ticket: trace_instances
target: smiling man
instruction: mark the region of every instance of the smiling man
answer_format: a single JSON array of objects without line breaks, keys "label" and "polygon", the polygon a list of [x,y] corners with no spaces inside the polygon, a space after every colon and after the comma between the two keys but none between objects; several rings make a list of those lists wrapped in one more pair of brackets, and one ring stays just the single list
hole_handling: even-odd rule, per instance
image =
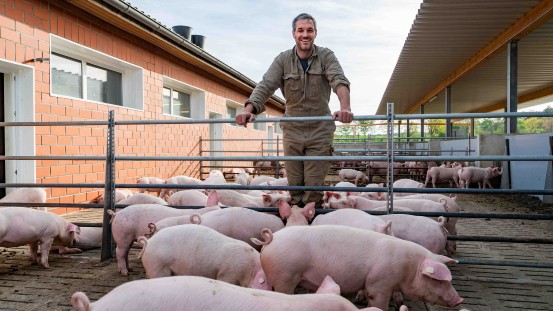
[{"label": "smiling man", "polygon": [[[316,20],[310,15],[302,12],[292,22],[292,34],[296,44],[293,48],[279,54],[273,62],[246,102],[243,111],[236,116],[236,124],[246,126],[248,122],[253,122],[257,114],[262,113],[265,109],[265,103],[277,88],[281,89],[286,101],[285,116],[298,117],[323,116],[333,116],[333,120],[337,120],[343,123],[350,123],[353,119],[353,114],[350,107],[350,84],[333,52],[327,48],[316,46],[314,42],[317,35]],[[289,156],[332,156],[332,146],[333,134],[336,128],[333,121],[305,121],[300,122],[280,122],[283,133],[284,155]],[[322,186],[330,166],[330,161],[286,161],[286,168],[289,186]],[[290,204],[302,206],[311,202],[315,202],[317,207],[321,206],[323,193],[318,191],[290,191],[292,199]],[[331,90],[337,94],[340,104],[340,110],[331,114],[329,103]]]}]

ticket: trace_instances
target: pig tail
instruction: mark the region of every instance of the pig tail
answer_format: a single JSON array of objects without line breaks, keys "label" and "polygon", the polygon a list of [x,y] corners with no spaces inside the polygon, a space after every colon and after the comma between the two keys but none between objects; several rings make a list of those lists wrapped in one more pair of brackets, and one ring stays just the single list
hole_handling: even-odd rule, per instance
[{"label": "pig tail", "polygon": [[142,236],[138,238],[137,241],[143,247],[138,256],[137,257],[137,258],[141,258],[144,252],[147,245],[147,238],[144,236]]},{"label": "pig tail", "polygon": [[273,234],[271,230],[267,228],[263,228],[261,231],[261,237],[262,237],[264,241],[262,241],[256,238],[251,238],[251,240],[254,244],[259,245],[267,245],[271,242],[273,238]]}]

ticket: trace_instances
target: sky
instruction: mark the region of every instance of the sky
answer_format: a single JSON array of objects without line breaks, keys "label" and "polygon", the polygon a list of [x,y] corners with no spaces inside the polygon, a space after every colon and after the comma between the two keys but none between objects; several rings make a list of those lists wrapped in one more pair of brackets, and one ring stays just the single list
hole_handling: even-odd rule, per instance
[{"label": "sky", "polygon": [[[292,19],[300,13],[309,13],[316,19],[318,32],[314,44],[329,48],[335,53],[350,83],[351,108],[355,115],[374,115],[383,95],[406,38],[422,1],[414,0],[307,0],[228,0],[176,1],[126,0],[133,6],[169,28],[176,25],[184,25],[192,27],[192,34],[202,35],[206,37],[204,49],[210,54],[254,81],[258,83],[277,55],[281,52],[292,48],[295,44],[292,35]],[[336,95],[332,92],[330,104],[331,111],[339,110],[339,102]],[[278,90],[275,94],[282,97]]]}]

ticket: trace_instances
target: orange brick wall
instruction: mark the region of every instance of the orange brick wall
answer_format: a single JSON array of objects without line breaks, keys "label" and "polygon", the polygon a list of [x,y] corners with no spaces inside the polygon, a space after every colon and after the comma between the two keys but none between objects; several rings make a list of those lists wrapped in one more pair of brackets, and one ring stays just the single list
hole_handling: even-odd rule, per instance
[{"label": "orange brick wall", "polygon": [[[237,91],[200,70],[181,61],[149,44],[127,34],[76,8],[71,7],[71,2],[31,0],[0,0],[0,58],[35,66],[35,121],[48,121],[107,120],[109,110],[115,110],[116,120],[175,119],[162,113],[162,98],[163,76],[167,76],[206,91],[206,119],[209,111],[226,115],[226,99],[243,103],[249,94]],[[27,62],[35,57],[49,57],[51,33],[144,68],[144,110],[140,111],[121,107],[59,97],[50,95],[50,70],[48,62]],[[209,124],[194,125],[133,125],[116,127],[116,154],[132,156],[195,156],[199,154],[199,137],[209,138]],[[36,155],[106,155],[107,129],[102,126],[56,126],[52,127],[36,127]],[[105,176],[105,161],[37,160],[36,165],[37,183],[103,183]],[[157,161],[117,161],[116,166],[116,182],[121,183],[135,183],[137,177],[154,176],[165,178],[181,174],[199,176],[199,162]],[[69,203],[90,201],[103,191],[99,189],[77,188],[52,188],[47,190],[50,203]],[[223,125],[223,138],[267,138],[266,132]],[[246,150],[255,150],[259,142],[242,146]],[[224,143],[225,150],[238,150],[235,144]],[[269,109],[269,116],[281,116],[281,112]]]}]

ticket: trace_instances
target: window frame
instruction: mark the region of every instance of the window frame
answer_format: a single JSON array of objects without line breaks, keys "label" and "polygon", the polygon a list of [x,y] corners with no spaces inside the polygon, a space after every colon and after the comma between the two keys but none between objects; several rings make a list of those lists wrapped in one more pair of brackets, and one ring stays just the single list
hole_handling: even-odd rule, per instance
[{"label": "window frame", "polygon": [[[140,110],[144,110],[144,77],[143,68],[74,42],[58,36],[50,34],[50,53],[55,53],[81,62],[82,74],[82,98],[53,93],[52,66],[52,62],[50,62],[50,96],[74,99],[101,104]],[[112,104],[108,103],[91,100],[86,98],[87,94],[86,67],[88,63],[97,67],[117,72],[121,74],[122,78],[121,84],[122,88],[122,100],[121,105]]]},{"label": "window frame", "polygon": [[[234,101],[226,99],[225,111],[225,115],[227,119],[230,118],[228,114],[228,108],[232,108],[236,110],[236,114],[238,114],[239,109],[243,107],[244,106]],[[233,122],[229,122],[231,123],[226,123],[227,126],[232,126],[236,127],[240,126]]]},{"label": "window frame", "polygon": [[[163,85],[161,93],[162,108],[162,112],[164,116],[168,116],[189,119],[205,119],[206,110],[205,109],[205,91],[201,89],[197,88],[175,79],[163,75]],[[163,111],[163,88],[167,88],[171,89],[171,96],[174,90],[175,91],[188,94],[190,97],[190,117],[172,114],[168,114]],[[172,104],[172,97],[171,102]]]}]

